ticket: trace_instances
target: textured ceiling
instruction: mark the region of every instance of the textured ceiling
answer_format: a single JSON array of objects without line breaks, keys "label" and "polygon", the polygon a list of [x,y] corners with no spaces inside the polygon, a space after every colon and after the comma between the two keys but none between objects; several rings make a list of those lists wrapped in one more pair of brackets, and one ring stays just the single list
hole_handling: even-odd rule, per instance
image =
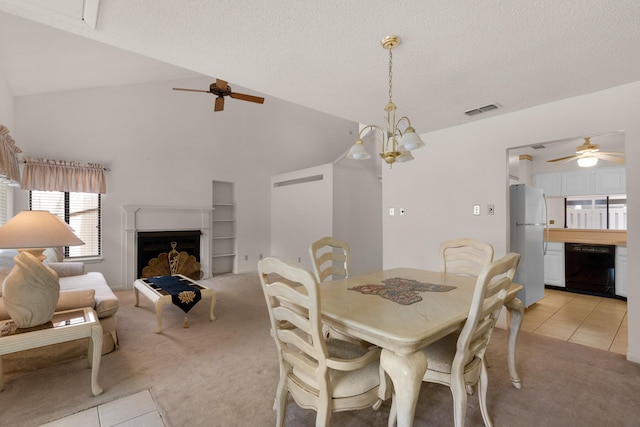
[{"label": "textured ceiling", "polygon": [[[400,115],[408,115],[419,134],[640,80],[640,3],[636,0],[497,0],[483,3],[464,0],[371,0],[367,1],[201,0],[144,1],[112,0],[100,2],[96,29],[58,17],[16,0],[0,0],[0,26],[0,70],[14,96],[87,87],[104,86],[193,77],[201,74],[218,77],[263,95],[275,97],[358,122],[382,124],[388,95],[388,54],[379,43],[384,36],[397,33],[403,41],[394,51],[393,96]],[[492,103],[502,106],[497,110],[468,118],[463,112]]]}]

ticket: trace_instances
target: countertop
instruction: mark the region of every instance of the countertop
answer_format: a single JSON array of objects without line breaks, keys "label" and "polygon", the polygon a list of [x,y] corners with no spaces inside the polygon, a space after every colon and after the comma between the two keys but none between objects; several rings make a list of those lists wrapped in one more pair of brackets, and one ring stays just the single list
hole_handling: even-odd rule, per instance
[{"label": "countertop", "polygon": [[[598,230],[576,229],[554,228],[549,228],[548,242],[567,242],[576,243],[599,244],[604,244],[620,246],[626,246],[627,242],[627,234],[626,230]],[[547,238],[546,229],[545,231],[545,238]]]}]

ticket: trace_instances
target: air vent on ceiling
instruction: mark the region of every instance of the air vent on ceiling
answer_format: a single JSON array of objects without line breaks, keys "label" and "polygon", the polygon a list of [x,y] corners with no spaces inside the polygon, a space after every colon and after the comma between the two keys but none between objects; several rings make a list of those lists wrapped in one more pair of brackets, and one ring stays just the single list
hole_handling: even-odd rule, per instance
[{"label": "air vent on ceiling", "polygon": [[537,150],[538,149],[542,149],[547,148],[543,145],[541,144],[531,145],[532,148]]},{"label": "air vent on ceiling", "polygon": [[464,113],[467,115],[472,116],[486,112],[497,109],[499,107],[495,104],[490,104],[474,109],[469,110]]}]

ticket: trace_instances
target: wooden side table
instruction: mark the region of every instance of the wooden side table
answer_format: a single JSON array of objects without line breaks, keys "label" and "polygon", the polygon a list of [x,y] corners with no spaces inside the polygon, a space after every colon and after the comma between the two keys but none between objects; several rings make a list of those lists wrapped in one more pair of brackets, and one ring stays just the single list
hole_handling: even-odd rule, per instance
[{"label": "wooden side table", "polygon": [[92,394],[96,397],[104,391],[98,384],[98,374],[101,360],[103,332],[96,313],[92,308],[86,308],[55,312],[51,321],[45,324],[31,328],[18,328],[12,320],[0,321],[0,391],[4,385],[2,370],[2,355],[82,338],[89,338],[88,362],[92,370],[91,381]]},{"label": "wooden side table", "polygon": [[[167,304],[172,304],[172,299],[171,295],[161,289],[152,286],[143,279],[138,279],[134,281],[135,301],[135,307],[139,306],[139,294],[140,292],[148,298],[155,306],[157,321],[157,327],[155,333],[160,333],[162,330],[162,318],[163,306]],[[214,311],[216,300],[216,294],[214,290],[206,287],[183,275],[177,274],[180,279],[186,282],[191,286],[198,288],[200,290],[202,298],[211,297],[209,317],[211,321],[215,320]]]}]

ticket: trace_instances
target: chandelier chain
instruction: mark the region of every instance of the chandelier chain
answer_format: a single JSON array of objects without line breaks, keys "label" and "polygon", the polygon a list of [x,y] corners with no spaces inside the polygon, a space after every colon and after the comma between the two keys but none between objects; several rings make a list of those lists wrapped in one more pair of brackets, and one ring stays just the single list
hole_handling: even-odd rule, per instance
[{"label": "chandelier chain", "polygon": [[392,50],[393,49],[389,48],[389,101],[391,104],[392,100]]}]

